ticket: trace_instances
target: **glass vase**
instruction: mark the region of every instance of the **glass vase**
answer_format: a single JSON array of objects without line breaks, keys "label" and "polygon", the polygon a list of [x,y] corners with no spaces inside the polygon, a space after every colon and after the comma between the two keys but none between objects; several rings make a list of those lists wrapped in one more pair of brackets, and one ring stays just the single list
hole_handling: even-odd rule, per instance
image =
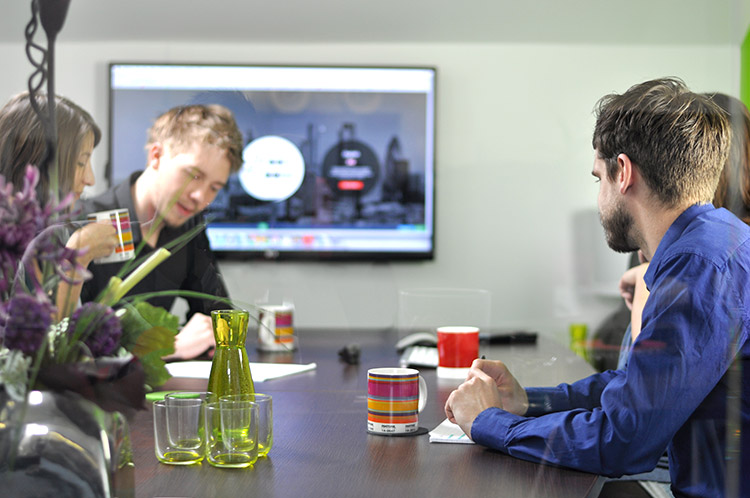
[{"label": "glass vase", "polygon": [[24,497],[60,497],[65,496],[116,497],[134,497],[134,470],[128,425],[124,416],[116,412],[108,412],[73,392],[31,391],[27,397],[27,403],[14,401],[0,390],[0,478],[3,496]]},{"label": "glass vase", "polygon": [[213,331],[216,343],[216,348],[213,359],[207,390],[213,394],[212,401],[218,401],[221,396],[241,394],[254,394],[254,386],[245,345],[249,320],[249,312],[242,310],[216,310],[211,312]]}]

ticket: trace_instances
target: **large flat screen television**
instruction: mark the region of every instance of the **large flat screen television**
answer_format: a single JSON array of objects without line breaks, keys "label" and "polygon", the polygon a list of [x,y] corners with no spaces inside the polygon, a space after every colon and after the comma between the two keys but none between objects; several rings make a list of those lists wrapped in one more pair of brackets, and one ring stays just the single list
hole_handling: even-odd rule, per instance
[{"label": "large flat screen television", "polygon": [[146,165],[145,136],[155,117],[176,105],[218,103],[233,111],[244,138],[243,165],[206,211],[207,233],[212,248],[219,256],[232,257],[335,259],[432,259],[434,253],[435,193],[435,162],[434,158],[436,70],[428,67],[352,67],[113,63],[109,64],[110,115],[110,151],[107,175],[109,182],[119,182]]}]

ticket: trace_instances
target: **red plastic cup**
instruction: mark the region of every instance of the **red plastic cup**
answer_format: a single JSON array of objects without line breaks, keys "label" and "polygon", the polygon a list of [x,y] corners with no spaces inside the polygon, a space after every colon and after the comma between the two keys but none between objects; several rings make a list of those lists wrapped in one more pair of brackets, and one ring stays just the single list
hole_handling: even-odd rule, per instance
[{"label": "red plastic cup", "polygon": [[474,359],[478,358],[479,352],[479,328],[470,326],[446,326],[437,328],[438,364],[438,375],[451,377],[466,375],[468,369],[471,365]]}]

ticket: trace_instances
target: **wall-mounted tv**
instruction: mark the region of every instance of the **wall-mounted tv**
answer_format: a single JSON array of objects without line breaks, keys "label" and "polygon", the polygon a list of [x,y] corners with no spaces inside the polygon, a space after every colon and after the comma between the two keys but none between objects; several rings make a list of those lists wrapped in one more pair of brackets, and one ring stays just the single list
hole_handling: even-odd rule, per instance
[{"label": "wall-mounted tv", "polygon": [[294,259],[432,259],[434,252],[435,106],[436,70],[428,67],[350,67],[111,63],[109,67],[110,109],[110,154],[107,175],[109,182],[118,182],[146,165],[145,134],[156,116],[174,106],[197,103],[222,104],[234,112],[244,140],[243,165],[206,211],[209,243],[218,256]]}]

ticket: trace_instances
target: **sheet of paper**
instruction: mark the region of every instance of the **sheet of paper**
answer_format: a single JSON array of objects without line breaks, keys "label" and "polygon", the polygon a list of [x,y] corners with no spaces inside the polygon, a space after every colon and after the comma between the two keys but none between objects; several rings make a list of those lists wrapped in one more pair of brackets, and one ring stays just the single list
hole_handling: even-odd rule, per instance
[{"label": "sheet of paper", "polygon": [[451,422],[447,418],[429,433],[429,441],[437,443],[449,443],[474,444],[458,425]]},{"label": "sheet of paper", "polygon": [[[316,363],[302,364],[258,363],[250,363],[251,374],[254,382],[261,382],[313,370],[317,367]],[[186,361],[167,363],[166,368],[173,377],[193,378],[208,379],[211,368],[211,361]]]}]

